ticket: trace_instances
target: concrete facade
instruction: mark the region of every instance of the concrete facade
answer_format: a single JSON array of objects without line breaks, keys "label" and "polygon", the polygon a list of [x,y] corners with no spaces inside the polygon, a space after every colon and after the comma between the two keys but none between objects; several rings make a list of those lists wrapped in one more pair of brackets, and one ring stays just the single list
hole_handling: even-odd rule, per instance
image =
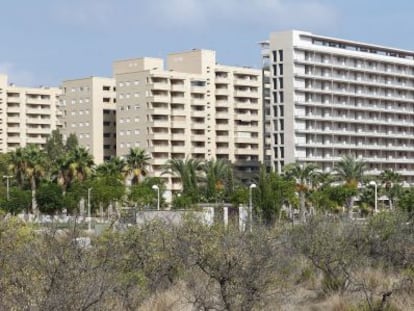
[{"label": "concrete facade", "polygon": [[115,61],[113,67],[117,90],[117,155],[122,156],[126,155],[131,147],[139,147],[147,150],[151,157],[151,170],[153,175],[164,178],[170,195],[172,191],[178,191],[181,187],[178,179],[161,174],[168,159],[175,158],[224,159],[234,162],[241,177],[247,179],[258,170],[259,162],[263,160],[262,134],[263,136],[261,92],[261,70],[239,67],[225,66],[216,64],[215,52],[207,50],[193,50],[168,55],[166,69],[162,59],[154,58],[141,58]]},{"label": "concrete facade", "polygon": [[87,78],[63,81],[62,88],[63,93],[60,99],[63,113],[62,120],[63,126],[62,133],[65,139],[72,133],[76,134],[79,144],[89,149],[94,158],[95,163],[99,164],[111,157],[116,155],[116,107],[115,82],[113,78],[95,77],[89,77]]},{"label": "concrete facade", "polygon": [[19,147],[24,147],[30,144],[34,144],[43,147],[52,131],[60,127],[59,116],[60,118],[59,102],[58,98],[61,92],[60,88],[40,87],[36,88],[32,87],[22,87],[13,85],[8,83],[8,76],[0,74],[0,152],[5,153],[14,150]]},{"label": "concrete facade", "polygon": [[352,154],[366,162],[369,174],[376,175],[386,169],[392,169],[403,175],[407,181],[414,182],[414,52],[364,43],[316,35],[308,32],[294,31],[271,33],[269,40],[261,43],[264,66],[265,155],[265,164],[280,171],[285,164],[297,161],[301,163],[313,162],[319,164],[324,171],[331,171],[334,165],[344,154]]}]

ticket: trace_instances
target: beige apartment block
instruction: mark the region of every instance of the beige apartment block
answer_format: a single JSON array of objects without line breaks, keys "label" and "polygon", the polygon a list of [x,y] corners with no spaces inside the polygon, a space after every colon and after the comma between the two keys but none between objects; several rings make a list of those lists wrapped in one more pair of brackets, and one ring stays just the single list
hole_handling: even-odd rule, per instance
[{"label": "beige apartment block", "polygon": [[167,195],[171,195],[171,191],[178,191],[181,187],[179,179],[161,174],[168,159],[196,158],[201,159],[225,159],[234,163],[241,178],[248,182],[258,170],[259,162],[263,160],[262,87],[261,70],[240,67],[217,65],[215,52],[208,50],[192,50],[168,55],[166,69],[162,59],[154,58],[141,58],[115,61],[113,67],[117,90],[117,154],[122,157],[133,147],[143,147],[151,156],[151,170],[154,175],[165,179],[169,191]]},{"label": "beige apartment block", "polygon": [[308,32],[296,31],[271,33],[270,40],[261,43],[264,62],[265,149],[265,162],[270,166],[280,171],[285,164],[297,161],[301,163],[317,163],[326,171],[332,170],[336,162],[349,153],[367,162],[368,174],[376,175],[387,168],[400,172],[408,182],[414,182],[414,52],[388,47],[316,35]]},{"label": "beige apartment block", "polygon": [[59,120],[60,112],[58,108],[59,102],[58,97],[61,92],[59,88],[40,87],[36,88],[30,87],[20,87],[8,83],[8,76],[0,74],[0,153],[12,151],[19,147],[24,147],[30,144],[34,144],[44,148],[47,138],[51,132],[60,126]]},{"label": "beige apartment block", "polygon": [[62,90],[61,102],[63,114],[62,119],[63,126],[62,133],[66,139],[73,132],[78,138],[79,144],[87,148],[93,156],[96,164],[99,164],[111,157],[116,155],[116,109],[115,82],[113,78],[95,77],[89,77],[87,78],[63,81]]}]

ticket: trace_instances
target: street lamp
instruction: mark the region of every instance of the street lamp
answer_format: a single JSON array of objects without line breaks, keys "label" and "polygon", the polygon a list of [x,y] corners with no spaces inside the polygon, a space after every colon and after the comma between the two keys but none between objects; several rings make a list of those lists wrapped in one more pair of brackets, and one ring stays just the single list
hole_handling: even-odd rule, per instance
[{"label": "street lamp", "polygon": [[152,188],[153,190],[157,190],[157,209],[159,212],[160,208],[160,189],[158,185],[153,185]]},{"label": "street lamp", "polygon": [[252,183],[254,184],[250,184],[249,189],[249,219],[250,227],[250,231],[252,231],[252,211],[253,213],[252,204],[252,191],[255,187],[256,189],[256,184]]},{"label": "street lamp", "polygon": [[370,180],[369,185],[373,185],[375,190],[375,205],[374,212],[377,213],[378,211],[378,201],[377,194],[378,196],[377,189],[377,183],[375,181],[371,181]]},{"label": "street lamp", "polygon": [[8,202],[10,198],[9,191],[9,179],[13,177],[13,176],[8,175],[4,175],[3,178],[6,179],[6,197]]},{"label": "street lamp", "polygon": [[88,203],[87,201],[88,207],[88,231],[91,231],[91,205],[90,201],[91,193],[92,188],[88,188],[87,193],[87,199]]}]

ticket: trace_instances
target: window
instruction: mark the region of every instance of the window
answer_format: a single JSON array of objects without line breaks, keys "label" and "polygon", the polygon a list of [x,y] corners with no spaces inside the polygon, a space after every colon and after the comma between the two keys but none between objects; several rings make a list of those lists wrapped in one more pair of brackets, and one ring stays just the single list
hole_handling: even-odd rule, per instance
[{"label": "window", "polygon": [[284,88],[283,83],[283,78],[279,78],[279,86],[280,88]]},{"label": "window", "polygon": [[279,92],[279,97],[280,103],[283,103],[284,101],[284,93],[283,92]]},{"label": "window", "polygon": [[283,50],[279,50],[278,53],[279,51],[279,61],[282,62],[283,62]]},{"label": "window", "polygon": [[279,64],[279,75],[283,75],[283,64]]}]

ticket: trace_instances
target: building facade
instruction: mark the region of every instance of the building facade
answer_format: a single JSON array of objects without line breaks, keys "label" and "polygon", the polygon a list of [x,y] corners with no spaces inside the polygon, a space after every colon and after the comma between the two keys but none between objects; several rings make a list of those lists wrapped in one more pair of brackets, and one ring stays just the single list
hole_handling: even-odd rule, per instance
[{"label": "building facade", "polygon": [[80,145],[86,147],[94,158],[95,163],[99,164],[111,157],[116,155],[116,97],[115,82],[113,78],[95,77],[89,77],[87,78],[64,81],[62,85],[62,95],[60,99],[62,110],[62,122],[63,124],[62,133],[65,139],[72,133],[76,135]]},{"label": "building facade", "polygon": [[181,187],[179,179],[163,175],[164,167],[168,159],[196,158],[201,159],[224,159],[233,162],[242,179],[247,180],[258,171],[259,164],[263,159],[263,136],[261,90],[261,71],[256,69],[218,65],[214,51],[204,50],[192,50],[187,52],[177,53],[168,55],[166,69],[162,59],[154,58],[143,58],[115,61],[113,67],[117,90],[117,155],[122,156],[127,154],[130,148],[137,147],[143,148],[150,154],[152,175],[165,178],[168,191],[178,191]]},{"label": "building facade", "polygon": [[386,169],[395,170],[404,176],[407,181],[414,182],[414,52],[340,39],[321,36],[299,31],[271,33],[269,40],[262,43],[262,52],[264,63],[265,159],[266,164],[280,171],[285,164],[297,161],[301,163],[317,163],[322,169],[329,171],[333,169],[334,164],[347,154],[353,154],[367,163],[368,174],[376,175]]},{"label": "building facade", "polygon": [[8,76],[0,74],[0,152],[5,153],[14,150],[19,147],[24,147],[30,144],[34,144],[43,147],[52,131],[60,127],[59,117],[60,119],[59,101],[58,97],[62,91],[58,88],[40,87],[36,88],[30,87],[20,87],[8,83]]}]

